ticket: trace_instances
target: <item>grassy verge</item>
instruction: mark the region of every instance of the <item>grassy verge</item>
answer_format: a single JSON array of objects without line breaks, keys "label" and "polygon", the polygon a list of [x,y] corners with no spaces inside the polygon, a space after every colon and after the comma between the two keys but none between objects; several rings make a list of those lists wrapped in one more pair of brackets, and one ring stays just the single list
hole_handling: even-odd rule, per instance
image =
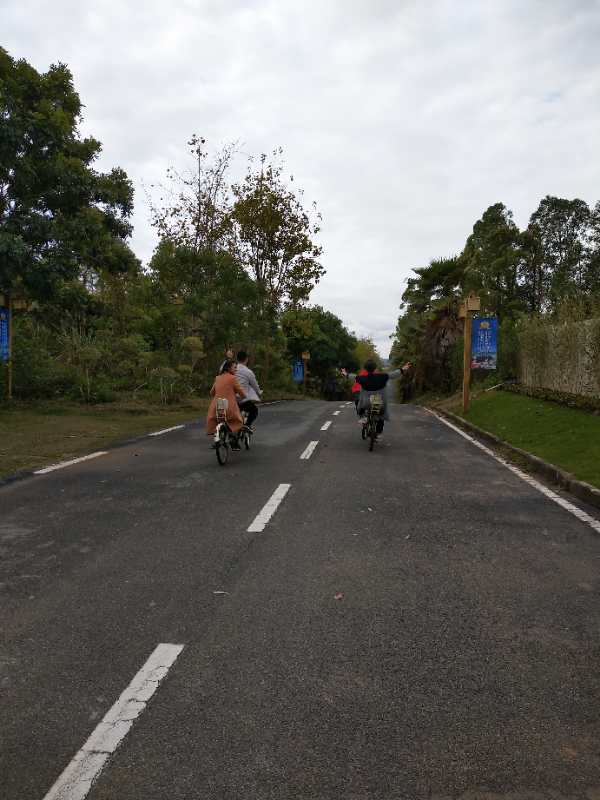
[{"label": "grassy verge", "polygon": [[586,412],[522,395],[499,391],[482,394],[474,400],[468,413],[463,415],[461,407],[450,409],[474,424],[516,446],[574,474],[577,478],[600,488],[600,417]]},{"label": "grassy verge", "polygon": [[23,404],[0,408],[0,476],[5,476],[18,471],[71,458],[100,449],[109,444],[205,416],[208,404],[206,400],[191,400],[176,405],[164,406],[141,403],[118,403],[88,406],[63,401]]}]

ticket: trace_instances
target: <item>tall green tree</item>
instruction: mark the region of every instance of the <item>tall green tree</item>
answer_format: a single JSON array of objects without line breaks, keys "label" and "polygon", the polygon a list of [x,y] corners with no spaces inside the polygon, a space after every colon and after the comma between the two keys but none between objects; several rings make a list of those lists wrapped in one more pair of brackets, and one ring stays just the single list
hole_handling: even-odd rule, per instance
[{"label": "tall green tree", "polygon": [[311,357],[309,371],[324,381],[331,370],[337,368],[344,368],[351,371],[356,370],[359,365],[355,352],[357,341],[353,334],[349,332],[338,317],[319,306],[288,309],[282,316],[281,321],[282,330],[287,340],[288,357],[290,361],[298,359],[303,351],[308,350]]},{"label": "tall green tree", "polygon": [[101,144],[94,138],[81,138],[78,131],[82,107],[69,70],[64,64],[53,65],[46,73],[39,73],[24,60],[15,60],[0,47],[0,279],[0,288],[9,290],[21,287],[33,297],[42,298],[52,293],[62,282],[105,270],[111,272],[136,269],[137,261],[126,243],[131,231],[129,220],[133,203],[133,188],[124,171],[118,167],[106,174],[95,171],[93,164],[101,150]]},{"label": "tall green tree", "polygon": [[543,253],[542,278],[545,289],[545,308],[554,308],[566,297],[576,296],[587,289],[589,258],[588,238],[592,215],[586,202],[580,199],[569,200],[546,195],[530,218],[530,226],[536,233]]},{"label": "tall green tree", "polygon": [[[283,180],[283,166],[269,163],[263,154],[257,170],[251,162],[244,180],[233,186],[234,203],[231,217],[234,225],[238,256],[257,284],[264,299],[264,310],[268,313],[278,313],[286,304],[293,307],[306,301],[311,291],[325,272],[319,260],[323,249],[313,240],[319,231],[319,216],[313,203],[312,214],[304,209],[302,191],[292,190]],[[275,156],[281,156],[281,151],[276,151]]]},{"label": "tall green tree", "polygon": [[208,249],[198,252],[193,247],[179,246],[169,239],[163,239],[159,244],[150,263],[150,273],[156,289],[155,298],[157,304],[171,321],[170,346],[175,346],[176,340],[191,336],[199,338],[202,342],[202,348],[207,360],[207,368],[214,369],[226,347],[234,343],[251,343],[257,339],[256,323],[257,291],[254,283],[239,264],[226,251],[214,252]]},{"label": "tall green tree", "polygon": [[354,350],[354,356],[360,368],[364,365],[366,361],[371,360],[375,362],[380,368],[382,364],[382,359],[371,337],[366,336],[364,337],[360,337],[356,340],[356,344]]},{"label": "tall green tree", "polygon": [[523,305],[518,282],[519,247],[519,231],[512,218],[512,212],[502,203],[496,203],[488,208],[474,226],[472,234],[468,238],[461,256],[464,270],[462,281],[462,286],[465,291],[473,290],[481,296],[483,306],[485,310],[496,315],[501,319],[512,314]]}]

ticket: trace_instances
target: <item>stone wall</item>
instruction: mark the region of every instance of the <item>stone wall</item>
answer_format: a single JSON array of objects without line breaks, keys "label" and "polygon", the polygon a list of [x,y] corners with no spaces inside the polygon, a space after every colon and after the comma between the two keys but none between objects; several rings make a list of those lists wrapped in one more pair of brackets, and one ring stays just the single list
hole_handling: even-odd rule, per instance
[{"label": "stone wall", "polygon": [[544,388],[572,394],[600,397],[600,319],[570,322],[553,326],[532,320],[520,328],[519,335],[519,368],[521,384],[536,388]]}]

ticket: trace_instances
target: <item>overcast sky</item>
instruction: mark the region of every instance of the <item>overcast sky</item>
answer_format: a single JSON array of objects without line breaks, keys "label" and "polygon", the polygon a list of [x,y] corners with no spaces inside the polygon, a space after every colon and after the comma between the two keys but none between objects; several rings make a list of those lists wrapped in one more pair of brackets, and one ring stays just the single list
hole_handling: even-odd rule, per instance
[{"label": "overcast sky", "polygon": [[0,0],[0,43],[15,57],[23,57],[42,71],[58,60],[69,64],[85,108],[84,130],[103,142],[102,168],[123,166],[136,185],[134,250],[146,262],[156,245],[141,184],[160,180],[169,164],[185,166],[185,143],[195,131],[213,146],[240,139],[243,151],[258,154],[283,145],[289,170],[323,214],[322,243],[327,274],[310,298],[338,314],[356,333],[373,335],[383,356],[388,353],[403,288],[411,269],[460,250],[474,223],[490,204],[501,201],[514,211],[516,223],[523,226],[543,195],[580,197],[591,204],[600,199],[600,0],[279,0],[275,2],[218,0],[76,0]]}]

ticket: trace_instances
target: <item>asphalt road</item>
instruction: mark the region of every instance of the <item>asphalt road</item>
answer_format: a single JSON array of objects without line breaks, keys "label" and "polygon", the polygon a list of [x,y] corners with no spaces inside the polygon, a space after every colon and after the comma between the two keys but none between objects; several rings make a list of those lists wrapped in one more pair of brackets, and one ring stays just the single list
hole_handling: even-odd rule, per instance
[{"label": "asphalt road", "polygon": [[[87,795],[88,800],[287,800],[298,798],[481,800],[600,800],[600,538],[590,527],[422,409],[395,406],[382,443],[370,454],[361,438],[353,408],[336,403],[306,402],[264,407],[251,452],[233,453],[228,466],[220,468],[199,425],[110,451],[107,455],[0,488],[0,799],[42,800],[160,642],[184,647],[153,692]],[[291,486],[261,533],[247,530],[280,484]],[[299,459],[311,440],[319,443],[309,459]],[[79,783],[64,800],[83,796]]]}]

